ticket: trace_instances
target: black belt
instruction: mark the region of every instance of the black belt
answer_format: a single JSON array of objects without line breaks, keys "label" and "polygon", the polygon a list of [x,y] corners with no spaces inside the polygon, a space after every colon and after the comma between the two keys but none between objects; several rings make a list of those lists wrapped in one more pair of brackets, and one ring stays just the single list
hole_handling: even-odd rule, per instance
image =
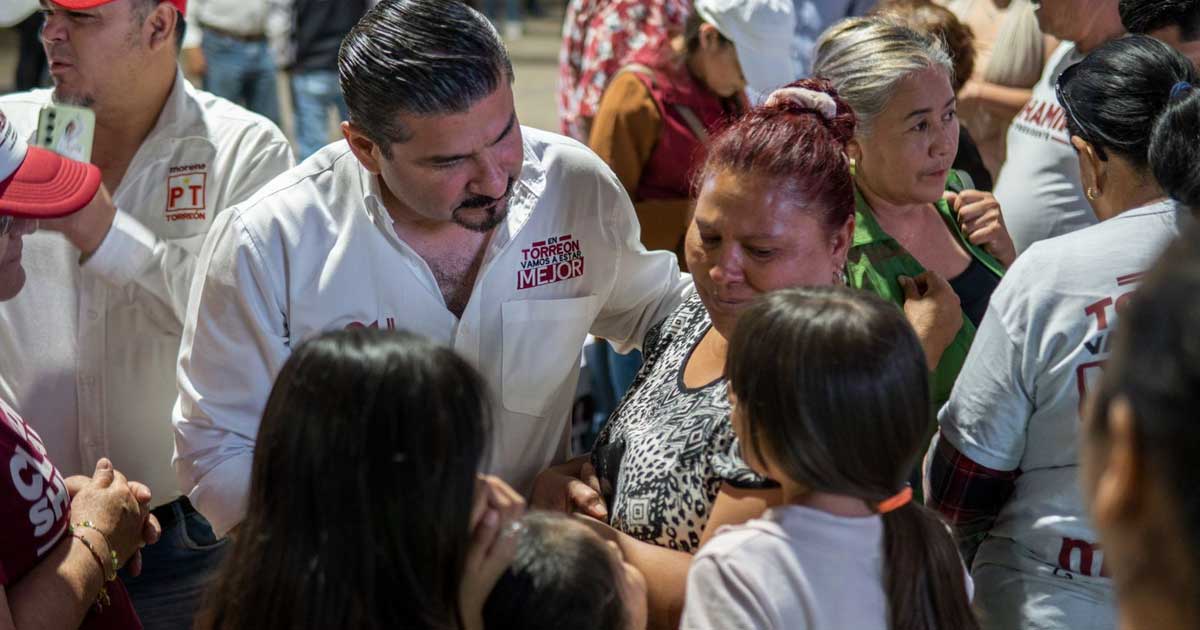
[{"label": "black belt", "polygon": [[201,23],[200,25],[203,30],[213,32],[224,37],[246,42],[257,42],[264,41],[267,36],[263,33],[248,35],[238,33]]},{"label": "black belt", "polygon": [[173,501],[159,506],[151,510],[151,514],[155,516],[164,531],[177,523],[181,518],[173,508],[177,503],[181,508],[182,518],[197,512],[186,496],[181,496]]}]

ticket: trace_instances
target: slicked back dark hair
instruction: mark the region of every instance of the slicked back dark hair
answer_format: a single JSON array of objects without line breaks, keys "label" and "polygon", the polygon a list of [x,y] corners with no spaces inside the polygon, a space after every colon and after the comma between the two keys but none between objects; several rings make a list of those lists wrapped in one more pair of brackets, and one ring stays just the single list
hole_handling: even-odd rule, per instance
[{"label": "slicked back dark hair", "polygon": [[1120,16],[1123,24],[1130,33],[1139,34],[1146,34],[1171,26],[1179,26],[1181,38],[1185,41],[1193,41],[1200,38],[1200,0],[1120,0],[1119,7]]},{"label": "slicked back dark hair", "polygon": [[339,51],[339,81],[350,115],[350,121],[378,146],[385,157],[391,157],[390,144],[407,141],[409,133],[397,119],[397,114],[434,115],[461,113],[494,92],[504,79],[512,83],[514,76],[510,58],[496,30],[484,16],[459,0],[384,0],[365,14],[344,40]]}]

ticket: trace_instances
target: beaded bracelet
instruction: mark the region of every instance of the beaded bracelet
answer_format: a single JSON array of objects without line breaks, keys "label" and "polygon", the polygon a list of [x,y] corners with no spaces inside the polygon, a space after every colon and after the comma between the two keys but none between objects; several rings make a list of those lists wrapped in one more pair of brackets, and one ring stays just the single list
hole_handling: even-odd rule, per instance
[{"label": "beaded bracelet", "polygon": [[[92,544],[82,534],[75,532],[73,528],[70,528],[72,537],[80,541],[90,552],[102,570],[102,577],[105,572],[105,565],[99,553]],[[102,611],[104,607],[111,604],[111,600],[106,588],[107,582],[112,580],[104,576],[105,580],[101,585],[95,603],[97,612]]]},{"label": "beaded bracelet", "polygon": [[[119,559],[116,551],[105,533],[98,528],[90,520],[85,520],[81,522],[68,527],[69,531],[73,536],[77,529],[84,528],[91,529],[99,533],[102,537],[108,549],[109,553],[108,557],[111,563],[111,573],[108,572],[103,561],[101,563],[102,570],[105,582],[110,582],[116,579],[119,566]],[[87,540],[77,535],[99,559],[104,557],[97,552]]]}]

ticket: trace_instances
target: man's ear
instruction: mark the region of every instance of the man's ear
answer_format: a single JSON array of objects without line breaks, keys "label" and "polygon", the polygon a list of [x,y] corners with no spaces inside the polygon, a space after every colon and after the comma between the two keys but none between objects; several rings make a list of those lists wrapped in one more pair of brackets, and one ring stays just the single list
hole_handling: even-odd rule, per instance
[{"label": "man's ear", "polygon": [[381,170],[382,153],[376,143],[350,121],[343,121],[339,126],[352,152],[368,172],[378,175]]},{"label": "man's ear", "polygon": [[143,35],[146,39],[148,48],[152,51],[156,51],[164,47],[170,47],[174,55],[176,44],[175,34],[178,20],[182,19],[177,10],[169,3],[163,2],[158,4],[154,10],[150,12],[142,26]]}]

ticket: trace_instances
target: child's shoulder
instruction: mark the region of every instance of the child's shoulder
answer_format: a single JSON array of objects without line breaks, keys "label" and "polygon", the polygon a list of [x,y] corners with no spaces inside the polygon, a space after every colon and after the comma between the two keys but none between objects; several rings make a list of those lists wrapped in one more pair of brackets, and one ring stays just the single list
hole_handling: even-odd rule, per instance
[{"label": "child's shoulder", "polygon": [[743,554],[748,551],[755,553],[789,546],[789,535],[780,522],[768,514],[738,525],[726,525],[721,527],[711,539],[698,552],[697,557],[705,556],[720,559]]}]

